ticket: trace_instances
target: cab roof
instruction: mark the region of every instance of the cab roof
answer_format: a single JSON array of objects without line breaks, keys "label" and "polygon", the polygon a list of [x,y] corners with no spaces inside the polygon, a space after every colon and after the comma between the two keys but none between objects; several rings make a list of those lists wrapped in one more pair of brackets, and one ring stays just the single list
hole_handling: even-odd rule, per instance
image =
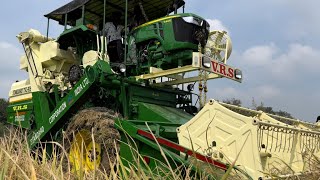
[{"label": "cab roof", "polygon": [[[74,25],[77,19],[81,18],[82,12],[82,6],[85,5],[85,18],[90,20],[96,23],[102,23],[103,19],[104,4],[104,0],[73,0],[67,4],[45,15],[45,17],[58,21],[60,24],[64,24],[64,20],[66,13],[67,15],[68,25]],[[140,1],[149,20],[157,19],[166,15],[174,11],[173,4],[176,3],[178,9],[185,4],[184,0],[128,0],[128,17],[134,14],[134,7],[139,6]],[[124,19],[125,9],[125,0],[106,0],[106,20],[110,19],[113,12],[122,12],[122,19]]]}]

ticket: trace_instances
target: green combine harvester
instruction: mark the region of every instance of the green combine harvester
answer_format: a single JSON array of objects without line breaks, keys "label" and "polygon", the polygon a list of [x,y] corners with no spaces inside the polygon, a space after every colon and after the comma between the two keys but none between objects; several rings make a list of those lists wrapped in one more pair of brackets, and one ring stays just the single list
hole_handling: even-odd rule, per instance
[{"label": "green combine harvester", "polygon": [[[305,174],[316,173],[317,168],[311,162],[320,157],[320,123],[315,124],[268,114],[211,100],[207,101],[207,80],[225,78],[239,82],[243,81],[241,69],[234,68],[226,64],[232,50],[231,40],[225,31],[210,31],[210,26],[206,20],[194,14],[184,12],[185,2],[181,0],[153,0],[149,1],[125,0],[75,0],[45,15],[48,19],[47,36],[34,29],[16,35],[26,54],[20,58],[20,70],[28,72],[28,79],[13,83],[9,93],[8,122],[27,130],[29,148],[41,147],[41,142],[63,140],[74,172],[83,169],[91,171],[98,167],[109,172],[113,168],[111,164],[117,161],[117,151],[124,166],[136,166],[137,151],[143,160],[143,165],[147,165],[153,170],[169,162],[171,168],[191,167],[193,175],[199,172],[198,163],[203,172],[206,166],[214,170],[213,177],[220,178],[233,162],[237,162],[234,167],[244,179],[272,179],[275,172],[276,178],[288,178],[294,176],[306,177]],[[64,26],[64,30],[57,39],[49,38],[49,25],[51,19]],[[198,88],[197,93],[193,92],[194,87]]]},{"label": "green combine harvester", "polygon": [[[245,116],[229,110],[239,108],[211,100],[207,102],[207,80],[225,78],[239,82],[243,81],[241,69],[234,68],[226,64],[232,50],[231,40],[225,31],[210,31],[210,26],[206,20],[197,15],[184,12],[185,2],[181,0],[153,0],[147,1],[125,0],[74,0],[44,16],[48,18],[47,35],[41,35],[39,31],[33,29],[20,33],[17,37],[25,52],[20,61],[20,69],[28,73],[28,79],[13,83],[9,93],[8,122],[28,130],[28,141],[30,148],[37,148],[41,142],[64,139],[70,162],[75,171],[84,166],[87,172],[98,166],[108,171],[112,170],[109,162],[115,163],[118,151],[125,166],[133,165],[135,157],[132,147],[136,149],[150,168],[154,169],[160,166],[159,162],[167,163],[161,152],[161,148],[173,169],[183,165],[196,169],[192,162],[197,161],[214,168],[222,174],[227,170],[232,161],[238,160],[234,168],[240,170],[245,178],[262,179],[271,178],[268,163],[281,167],[285,164],[298,172],[305,172],[304,160],[301,154],[313,148],[315,156],[319,154],[319,126],[295,120],[269,116],[263,113],[242,108],[241,111],[249,112],[253,116]],[[48,37],[50,20],[58,21],[65,28],[57,39]],[[117,28],[124,27],[120,38],[114,38],[107,30],[111,22]],[[282,177],[289,177],[290,171],[283,171]],[[194,86],[200,90],[193,92]],[[81,149],[83,144],[85,151]]]}]

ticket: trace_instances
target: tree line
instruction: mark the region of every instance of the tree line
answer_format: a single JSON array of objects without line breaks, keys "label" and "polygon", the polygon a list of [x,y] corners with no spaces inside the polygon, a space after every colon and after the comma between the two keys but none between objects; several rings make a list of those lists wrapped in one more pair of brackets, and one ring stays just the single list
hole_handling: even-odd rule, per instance
[{"label": "tree line", "polygon": [[[265,106],[263,102],[261,102],[258,106],[256,103],[253,97],[252,101],[252,105],[251,109],[259,111],[262,111],[266,113],[280,116],[290,118],[294,118],[291,114],[285,111],[281,110],[274,110],[274,108],[270,106]],[[226,99],[221,102],[223,102],[229,104],[238,106],[242,106],[242,103],[240,99],[232,98],[230,99]],[[236,110],[234,109],[234,111],[238,111]],[[243,114],[243,112],[240,113]]]},{"label": "tree line", "polygon": [[6,122],[7,112],[6,114],[6,109],[8,105],[8,101],[6,99],[2,98],[0,98],[0,122]]}]

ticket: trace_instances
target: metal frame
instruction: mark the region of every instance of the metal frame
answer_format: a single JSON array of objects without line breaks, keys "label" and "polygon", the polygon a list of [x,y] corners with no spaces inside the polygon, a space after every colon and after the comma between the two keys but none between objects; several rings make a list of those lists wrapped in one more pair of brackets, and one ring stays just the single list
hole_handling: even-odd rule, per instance
[{"label": "metal frame", "polygon": [[[202,54],[197,52],[193,52],[192,64],[184,66],[166,70],[162,70],[154,67],[150,67],[150,73],[137,76],[136,77],[137,80],[141,79],[142,80],[147,80],[154,79],[162,77],[167,77],[173,80],[167,80],[169,81],[154,83],[157,85],[177,85],[187,83],[195,82],[206,79],[207,80],[221,78],[225,77],[234,80],[241,83],[241,79],[238,80],[234,78],[230,78],[229,76],[218,73],[215,72],[212,67],[208,68],[204,67],[202,64],[202,59],[203,55]],[[185,78],[179,74],[181,74],[187,73],[185,72],[202,71],[206,72],[204,73],[208,73],[206,77],[201,77],[197,76],[186,78]],[[232,68],[235,72],[236,69],[229,66],[216,60],[211,58],[211,64],[216,63],[220,65],[228,68]]]}]

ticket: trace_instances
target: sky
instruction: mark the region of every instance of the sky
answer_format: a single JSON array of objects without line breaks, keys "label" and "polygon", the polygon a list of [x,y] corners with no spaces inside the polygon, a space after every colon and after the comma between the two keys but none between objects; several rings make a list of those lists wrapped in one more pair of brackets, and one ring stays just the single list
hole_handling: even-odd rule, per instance
[{"label": "sky", "polygon": [[[299,119],[313,122],[320,113],[319,101],[320,103],[320,84],[316,81],[320,79],[320,30],[320,13],[319,9],[320,1],[316,0],[303,1],[299,0],[230,0],[226,1],[204,0],[186,0],[186,12],[191,12],[199,15],[208,20],[212,30],[226,30],[231,37],[233,44],[233,51],[227,63],[243,71],[243,82],[239,83],[226,79],[221,79],[209,81],[209,98],[220,100],[235,98],[240,99],[245,107],[251,107],[253,98],[257,105],[261,102],[266,106],[270,106],[277,110],[287,111]],[[16,80],[27,79],[27,74],[19,70],[19,60],[24,51],[15,36],[19,33],[34,28],[45,34],[47,22],[43,15],[70,1],[68,0],[30,0],[26,1],[16,0],[2,2],[0,9],[1,24],[0,33],[0,79],[0,97],[7,98],[11,84]],[[56,37],[63,29],[51,21],[50,37]]]}]

